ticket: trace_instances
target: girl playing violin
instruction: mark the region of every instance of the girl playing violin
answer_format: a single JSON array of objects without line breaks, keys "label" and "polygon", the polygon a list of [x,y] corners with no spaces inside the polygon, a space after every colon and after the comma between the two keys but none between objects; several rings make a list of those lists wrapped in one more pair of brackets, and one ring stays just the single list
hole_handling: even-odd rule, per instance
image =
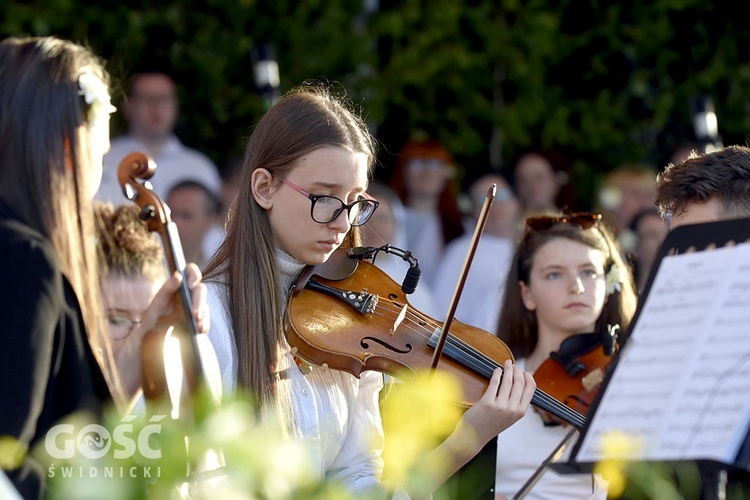
[{"label": "girl playing violin", "polygon": [[[231,210],[226,239],[206,271],[212,315],[211,338],[220,362],[226,387],[239,386],[259,396],[261,406],[282,416],[292,439],[304,440],[316,458],[321,476],[342,483],[353,495],[379,490],[382,470],[382,427],[378,404],[383,375],[365,371],[359,379],[347,373],[323,367],[297,367],[284,334],[283,314],[289,289],[305,266],[324,263],[339,246],[352,247],[358,242],[358,227],[367,222],[378,203],[366,194],[368,178],[375,159],[374,142],[360,117],[328,89],[314,85],[292,90],[266,113],[255,128],[246,147],[240,191]],[[507,363],[505,367],[510,376],[502,377],[497,369],[483,398],[465,413],[452,435],[440,447],[460,451],[453,454],[449,474],[472,458],[461,445],[476,436],[476,450],[523,415],[536,388],[531,376]],[[447,478],[434,477],[435,488]]]},{"label": "girl playing violin", "polygon": [[[634,313],[637,299],[630,270],[625,266],[610,230],[601,220],[599,214],[569,214],[553,216],[539,216],[526,219],[523,237],[517,247],[506,283],[497,335],[505,341],[517,358],[517,365],[534,373],[554,352],[559,350],[563,341],[579,334],[608,332],[608,325],[618,325],[625,331]],[[568,433],[568,428],[546,425],[541,416],[535,412],[529,412],[513,427],[497,437],[495,495],[510,498],[529,478]],[[595,494],[606,497],[606,492],[592,488],[591,476],[563,476],[548,470],[529,493],[527,498],[588,498]]]},{"label": "girl playing violin", "polygon": [[[95,247],[92,200],[101,180],[103,155],[109,147],[109,116],[113,111],[107,86],[108,76],[100,61],[86,48],[53,37],[41,38],[7,38],[0,42],[0,227],[0,270],[7,284],[0,288],[0,315],[3,319],[0,355],[0,434],[4,448],[0,452],[4,471],[24,498],[38,498],[44,494],[44,473],[26,451],[44,440],[47,432],[59,419],[81,409],[98,413],[111,396],[123,408],[130,399],[119,383],[104,325]],[[178,276],[169,279],[156,296],[139,329],[146,331],[171,310],[170,299],[181,283]],[[188,279],[201,329],[206,327],[205,290],[196,267],[191,266]],[[121,366],[137,367],[136,353]]]}]

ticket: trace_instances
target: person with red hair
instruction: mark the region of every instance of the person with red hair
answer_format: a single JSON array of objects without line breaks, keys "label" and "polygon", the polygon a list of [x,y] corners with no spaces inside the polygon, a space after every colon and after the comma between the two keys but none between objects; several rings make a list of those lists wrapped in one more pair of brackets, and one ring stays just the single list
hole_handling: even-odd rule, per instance
[{"label": "person with red hair", "polygon": [[423,276],[430,285],[434,282],[437,268],[445,246],[464,232],[461,213],[458,207],[457,198],[458,189],[455,179],[455,162],[449,151],[435,139],[409,140],[400,151],[390,183],[404,204],[406,211],[406,219],[407,249],[411,251],[419,261]]}]

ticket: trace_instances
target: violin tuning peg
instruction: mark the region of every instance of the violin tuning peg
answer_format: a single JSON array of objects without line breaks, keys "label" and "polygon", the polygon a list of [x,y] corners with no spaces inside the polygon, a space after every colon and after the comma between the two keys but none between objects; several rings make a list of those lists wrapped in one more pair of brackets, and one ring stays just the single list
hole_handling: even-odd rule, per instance
[{"label": "violin tuning peg", "polygon": [[144,221],[146,221],[155,217],[156,216],[156,212],[153,206],[149,205],[144,207],[143,208],[139,214],[139,218]]},{"label": "violin tuning peg", "polygon": [[134,200],[137,195],[137,193],[133,187],[129,184],[125,184],[122,189],[123,189],[123,193],[128,200]]}]

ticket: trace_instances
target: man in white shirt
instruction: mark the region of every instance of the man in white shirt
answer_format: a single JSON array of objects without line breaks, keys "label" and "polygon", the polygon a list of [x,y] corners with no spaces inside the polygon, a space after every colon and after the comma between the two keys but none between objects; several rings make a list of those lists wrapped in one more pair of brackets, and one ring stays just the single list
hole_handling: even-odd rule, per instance
[{"label": "man in white shirt", "polygon": [[117,170],[120,162],[129,153],[139,151],[148,154],[157,164],[156,174],[150,179],[155,193],[163,199],[168,193],[171,187],[181,181],[192,180],[201,183],[217,196],[221,185],[218,169],[207,156],[182,144],[174,133],[174,127],[177,120],[179,105],[175,83],[167,74],[158,72],[148,72],[135,75],[131,81],[126,99],[122,106],[122,110],[127,121],[129,133],[112,140],[109,153],[104,156],[104,168],[101,186],[96,196],[97,199],[117,205],[125,201],[117,177]]}]

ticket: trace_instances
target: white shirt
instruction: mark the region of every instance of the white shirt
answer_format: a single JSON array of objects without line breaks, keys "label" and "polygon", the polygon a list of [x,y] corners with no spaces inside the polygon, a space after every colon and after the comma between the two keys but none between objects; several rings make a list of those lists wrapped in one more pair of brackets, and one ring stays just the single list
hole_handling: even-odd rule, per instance
[{"label": "white shirt", "polygon": [[207,263],[212,258],[223,242],[226,236],[226,233],[223,226],[217,223],[211,225],[204,237],[202,245],[202,252]]},{"label": "white shirt", "polygon": [[[511,240],[494,236],[489,234],[483,234],[480,240],[455,313],[456,320],[495,333],[497,328],[501,306],[503,291],[514,252],[514,244]],[[445,316],[453,296],[459,276],[464,264],[473,234],[464,234],[447,246],[439,265],[432,289],[438,314]]]},{"label": "white shirt", "polygon": [[[193,180],[202,184],[218,196],[220,191],[221,181],[219,173],[216,167],[206,155],[185,146],[174,136],[170,136],[159,155],[152,158],[157,166],[155,174],[149,181],[152,185],[154,193],[164,201],[172,186],[182,181]],[[133,152],[143,152],[148,154],[145,146],[130,135],[124,135],[112,140],[110,150],[103,158],[103,174],[100,188],[95,197],[99,200],[112,203],[116,206],[127,202],[117,178],[117,170],[122,159],[127,155]]]},{"label": "white shirt", "polygon": [[[340,482],[353,494],[377,491],[383,468],[382,452],[383,446],[383,433],[379,407],[379,393],[383,385],[383,375],[372,371],[364,372],[360,379],[341,371],[313,367],[311,372],[305,375],[298,368],[291,354],[287,354],[285,365],[291,378],[292,410],[296,423],[322,477],[330,478]],[[209,337],[213,344],[220,364],[225,390],[235,389],[237,381],[237,355],[229,316],[226,308],[227,300],[226,287],[213,283],[208,283],[208,302],[211,312],[211,325]],[[295,280],[304,265],[277,251],[277,257],[285,289]]]},{"label": "white shirt", "polygon": [[[497,451],[495,485],[495,493],[504,495],[511,499],[566,436],[571,428],[564,426],[544,426],[541,416],[531,407],[520,420],[500,434],[497,439]],[[574,500],[587,499],[607,499],[606,483],[599,477],[589,474],[559,474],[548,467],[539,480],[530,490],[525,498],[529,500],[568,499]],[[575,442],[575,439],[567,448],[561,460],[566,460]],[[518,359],[516,365],[525,370],[525,359]],[[596,477],[596,487],[591,485]]]},{"label": "white shirt", "polygon": [[405,218],[406,250],[410,250],[418,260],[422,273],[422,279],[431,289],[435,281],[438,267],[445,245],[443,241],[443,233],[439,214],[422,212],[405,207]]}]

